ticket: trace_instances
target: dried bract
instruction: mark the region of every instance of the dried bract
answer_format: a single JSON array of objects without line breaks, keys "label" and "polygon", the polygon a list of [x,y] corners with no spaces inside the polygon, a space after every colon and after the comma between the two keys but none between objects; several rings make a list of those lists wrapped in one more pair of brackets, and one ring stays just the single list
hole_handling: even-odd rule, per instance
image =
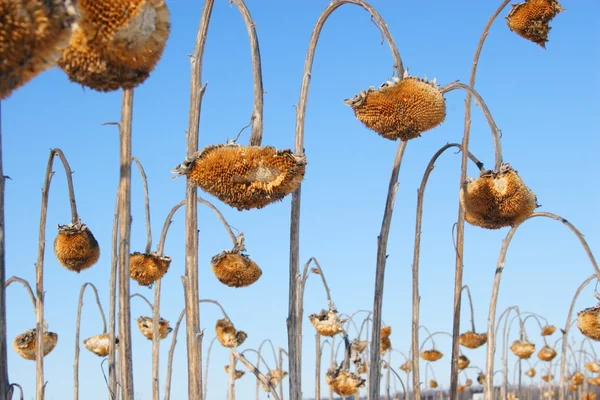
[{"label": "dried bract", "polygon": [[233,324],[230,320],[224,318],[217,321],[215,330],[217,339],[224,347],[231,348],[235,348],[241,345],[245,341],[247,337],[247,333],[243,331],[236,330]]},{"label": "dried bract", "polygon": [[464,355],[460,355],[458,358],[458,367],[460,370],[464,370],[465,369],[470,365],[470,360]]},{"label": "dried bract", "polygon": [[551,325],[547,325],[542,328],[541,333],[542,336],[547,336],[551,335],[556,331],[556,327]]},{"label": "dried bract", "polygon": [[67,269],[72,271],[79,272],[90,267],[96,263],[100,256],[100,248],[94,236],[86,225],[79,222],[67,225],[58,225],[58,234],[54,242],[54,251],[59,263]]},{"label": "dried bract", "polygon": [[[148,317],[142,316],[137,319],[137,326],[140,331],[147,339],[152,340],[153,338],[153,317]],[[158,332],[159,334],[159,339],[165,339],[173,329],[169,325],[169,321],[168,321],[160,317],[159,322],[159,328]]]},{"label": "dried bract", "polygon": [[420,356],[423,360],[431,362],[435,362],[443,357],[443,353],[435,349],[430,349],[432,350],[426,350],[421,352]]},{"label": "dried bract", "polygon": [[342,324],[347,321],[339,318],[337,314],[337,310],[332,309],[328,310],[323,310],[318,314],[311,314],[309,317],[310,322],[312,325],[320,335],[330,337],[343,332],[343,328]]},{"label": "dried bract", "polygon": [[557,0],[526,0],[524,3],[514,4],[507,17],[507,24],[510,30],[522,37],[545,48],[545,43],[548,42],[548,34],[551,29],[549,25],[550,21],[558,14],[564,10]]},{"label": "dried bract", "polygon": [[582,334],[587,337],[600,342],[600,305],[598,305],[593,307],[587,308],[577,313],[577,325]]},{"label": "dried bract", "polygon": [[360,354],[361,353],[365,350],[368,344],[368,341],[364,340],[360,341],[358,339],[354,339],[351,344],[351,350],[354,351],[355,351]]},{"label": "dried bract", "polygon": [[529,359],[535,351],[535,345],[527,340],[517,340],[512,343],[510,348],[513,353],[518,357],[522,359]]},{"label": "dried bract", "polygon": [[459,337],[459,344],[470,349],[475,349],[481,346],[487,342],[487,333],[483,333],[479,334],[474,332],[468,331],[469,332],[462,333]]},{"label": "dried bract", "polygon": [[[29,360],[36,360],[37,329],[33,328],[15,337],[13,344],[14,350],[23,358]],[[43,332],[43,355],[44,357],[50,353],[55,348],[58,338],[58,334],[51,332]]]},{"label": "dried bract", "polygon": [[423,132],[434,128],[444,121],[446,114],[445,100],[434,79],[430,83],[427,78],[421,79],[408,76],[407,71],[403,79],[393,78],[381,85],[379,89],[370,88],[362,91],[352,99],[348,99],[343,102],[353,108],[356,117],[368,128],[373,130],[385,138],[392,140],[409,140],[420,136]]},{"label": "dried bract", "polygon": [[75,20],[76,11],[70,0],[7,0],[1,0],[0,8],[0,100],[6,98],[16,89],[20,87],[45,70],[54,66],[60,55],[60,50],[67,45],[71,31],[72,24]]},{"label": "dried bract", "polygon": [[306,158],[295,155],[291,150],[278,150],[270,146],[243,146],[235,144],[211,145],[195,153],[171,172],[186,176],[203,190],[219,199],[227,204],[240,210],[260,209],[267,205],[280,200],[297,189],[305,174]]},{"label": "dried bract", "polygon": [[137,252],[133,252],[130,257],[130,277],[141,285],[144,286],[150,286],[159,279],[163,277],[169,269],[171,261],[170,257],[158,254],[153,252],[148,254]]},{"label": "dried bract", "polygon": [[[240,370],[235,370],[234,373],[234,379],[237,380],[244,376],[245,372],[246,371]],[[224,368],[225,371],[228,375],[230,370],[230,365],[225,365]]]},{"label": "dried bract", "polygon": [[554,349],[548,346],[544,346],[538,353],[538,358],[543,361],[551,361],[556,357],[557,353]]},{"label": "dried bract", "polygon": [[360,388],[364,386],[365,380],[358,375],[344,370],[339,371],[337,367],[334,367],[329,370],[326,375],[326,381],[328,386],[337,394],[341,396],[348,396],[356,394]]},{"label": "dried bract", "polygon": [[[110,341],[108,332],[103,334],[97,335],[84,340],[83,343],[86,349],[101,357],[105,357],[109,354],[110,346]],[[119,339],[115,337],[115,345],[119,345]]]},{"label": "dried bract", "polygon": [[[288,374],[289,373],[280,369],[276,369],[268,372],[266,376],[265,376],[273,388],[277,387]],[[264,390],[268,392],[270,388],[266,387],[261,381],[261,385]]]},{"label": "dried bract", "polygon": [[235,250],[225,251],[215,256],[211,260],[211,268],[214,274],[220,282],[230,287],[246,287],[256,282],[262,276],[262,271],[257,264],[246,255]]},{"label": "dried bract", "polygon": [[470,387],[474,384],[473,383],[472,379],[467,379],[465,382],[465,386]]},{"label": "dried bract", "polygon": [[506,162],[498,171],[482,171],[480,177],[476,179],[468,178],[463,185],[460,191],[460,202],[465,211],[465,220],[473,225],[489,229],[497,229],[518,224],[528,218],[538,206],[536,196],[523,182],[516,171]]}]

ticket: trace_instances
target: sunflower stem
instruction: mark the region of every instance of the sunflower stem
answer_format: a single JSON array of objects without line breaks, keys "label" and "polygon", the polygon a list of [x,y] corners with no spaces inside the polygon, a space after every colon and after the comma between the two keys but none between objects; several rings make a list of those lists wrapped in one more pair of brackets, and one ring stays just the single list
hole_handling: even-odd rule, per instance
[{"label": "sunflower stem", "polygon": [[232,348],[231,354],[235,359],[245,365],[265,386],[269,388],[269,391],[272,396],[274,400],[281,400],[275,389],[271,384],[267,378],[260,372],[258,368],[254,366],[251,362],[244,357],[245,356]]},{"label": "sunflower stem", "polygon": [[325,277],[324,272],[319,263],[315,257],[311,257],[305,264],[302,276],[302,290],[300,296],[301,303],[303,303],[304,291],[306,282],[309,276],[308,269],[311,263],[313,263],[316,265],[318,273],[317,273],[321,278],[327,297],[329,310],[335,310],[335,305],[332,299],[331,295],[330,290]]},{"label": "sunflower stem", "polygon": [[181,323],[183,319],[186,314],[186,307],[181,312],[175,325],[172,335],[172,340],[171,345],[168,356],[167,369],[165,384],[165,400],[170,400],[170,394],[171,384],[172,372],[174,353],[177,341],[177,336]]},{"label": "sunflower stem", "polygon": [[[270,344],[272,351],[274,359],[275,365],[276,363],[277,368],[281,368],[279,366],[277,357],[275,349],[273,344],[271,340],[270,339],[266,339],[261,342],[261,343],[258,348],[258,353],[256,367],[260,368],[261,353],[263,345],[268,342]],[[259,382],[257,379],[256,386],[256,394],[257,400],[259,399]]]},{"label": "sunflower stem", "polygon": [[227,400],[235,400],[235,369],[236,359],[232,351],[230,351],[229,363],[228,384],[228,393]]},{"label": "sunflower stem", "polygon": [[210,361],[210,357],[213,346],[218,337],[214,337],[211,341],[209,345],[207,350],[206,363],[204,375],[203,394],[203,399],[206,400],[207,396],[208,381],[208,377]]},{"label": "sunflower stem", "polygon": [[[0,100],[0,393],[6,394],[7,398],[11,398],[13,393],[13,385],[9,385],[8,370],[7,336],[6,299],[6,287],[5,283],[6,275],[6,262],[5,221],[5,182],[8,177],[4,175],[3,169],[2,144],[2,113],[1,106],[2,102]],[[21,398],[23,398],[23,392],[20,386],[13,384],[21,389]]]},{"label": "sunflower stem", "polygon": [[140,161],[134,156],[132,156],[132,162],[135,162],[137,166],[140,173],[143,185],[144,193],[145,215],[145,221],[147,236],[147,242],[144,253],[147,254],[150,252],[152,244],[151,220],[150,217],[150,209],[149,192],[148,187],[147,176],[143,167]]},{"label": "sunflower stem", "polygon": [[28,281],[25,280],[19,277],[13,276],[5,281],[5,283],[4,287],[7,288],[11,284],[15,282],[21,283],[24,287],[24,288],[28,293],[31,300],[34,308],[34,312],[35,312],[36,304],[36,299],[32,289]]},{"label": "sunflower stem", "polygon": [[[117,293],[119,249],[118,245],[119,227],[119,196],[117,193],[112,233],[111,269],[109,283],[109,343],[115,343],[116,337],[116,309]],[[108,357],[108,381],[109,391],[113,400],[119,398],[117,391],[117,378],[118,360],[116,360],[116,346],[110,346]]]}]

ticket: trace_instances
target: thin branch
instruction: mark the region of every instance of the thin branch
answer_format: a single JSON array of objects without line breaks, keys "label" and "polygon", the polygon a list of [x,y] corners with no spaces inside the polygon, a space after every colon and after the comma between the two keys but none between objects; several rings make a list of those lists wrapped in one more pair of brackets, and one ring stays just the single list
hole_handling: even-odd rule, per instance
[{"label": "thin branch", "polygon": [[267,378],[239,352],[233,349],[232,348],[231,353],[234,357],[248,368],[265,386],[265,388],[269,388],[269,393],[273,396],[274,400],[281,400],[277,393],[275,389],[271,384]]},{"label": "thin branch", "polygon": [[423,351],[424,347],[428,340],[431,340],[434,345],[433,346],[435,349],[435,342],[433,341],[433,337],[439,335],[446,335],[452,338],[452,336],[450,333],[441,331],[437,331],[433,333],[432,333],[423,341],[419,350],[419,354]]},{"label": "thin branch", "polygon": [[177,336],[181,323],[186,313],[185,307],[181,312],[177,321],[174,328],[172,335],[172,340],[171,345],[168,356],[167,368],[165,388],[165,400],[170,400],[171,382],[173,362],[175,348],[177,341]]},{"label": "thin branch", "polygon": [[136,163],[140,173],[143,185],[144,192],[145,208],[145,220],[147,235],[147,242],[145,252],[147,254],[150,252],[152,244],[152,237],[151,226],[150,211],[149,192],[148,187],[147,176],[143,167],[140,161],[134,156],[132,156],[132,160]]},{"label": "thin branch", "polygon": [[329,287],[325,278],[323,270],[319,263],[315,257],[311,257],[307,262],[304,267],[303,276],[303,288],[308,276],[308,269],[311,263],[311,262],[315,264],[317,268],[317,272],[314,272],[321,277],[326,293],[328,301],[328,306],[330,310],[335,309],[335,305],[332,299]]},{"label": "thin branch", "polygon": [[10,397],[7,398],[10,399],[12,398],[13,390],[15,387],[19,388],[20,393],[19,398],[20,400],[24,400],[24,394],[23,389],[21,385],[16,383],[11,383],[8,388],[7,393],[8,394],[10,394]]},{"label": "thin branch", "polygon": [[153,305],[146,297],[139,293],[135,293],[130,296],[130,299],[137,297],[141,298],[149,307],[151,311],[152,313],[154,309],[154,307]]},{"label": "thin branch", "polygon": [[388,371],[391,371],[396,377],[401,384],[401,385],[403,389],[403,394],[406,399],[406,397],[407,393],[405,385],[402,379],[394,368],[392,367],[391,366],[389,362],[383,359],[381,361],[386,364]]},{"label": "thin branch", "polygon": [[208,377],[210,361],[210,357],[213,346],[218,337],[214,337],[211,341],[209,345],[207,350],[206,363],[205,372],[204,374],[203,399],[206,400],[208,384]]},{"label": "thin branch", "polygon": [[17,282],[22,284],[28,293],[33,305],[35,312],[36,303],[36,299],[32,289],[28,281],[25,280],[19,277],[14,276],[5,281],[5,288],[9,288],[7,287],[14,282]]},{"label": "thin branch", "polygon": [[[111,267],[109,283],[109,343],[115,343],[116,337],[116,305],[117,297],[118,265],[118,256],[119,248],[118,244],[119,228],[119,205],[120,203],[118,194],[117,193],[113,222],[112,237],[111,242],[112,246],[111,257]],[[109,391],[113,397],[118,397],[117,390],[117,369],[116,351],[115,346],[110,346],[108,357],[108,373]]]},{"label": "thin branch", "polygon": [[221,311],[223,315],[226,320],[231,321],[231,320],[223,308],[218,301],[209,299],[201,299],[200,298],[199,303],[211,303],[217,305]]}]

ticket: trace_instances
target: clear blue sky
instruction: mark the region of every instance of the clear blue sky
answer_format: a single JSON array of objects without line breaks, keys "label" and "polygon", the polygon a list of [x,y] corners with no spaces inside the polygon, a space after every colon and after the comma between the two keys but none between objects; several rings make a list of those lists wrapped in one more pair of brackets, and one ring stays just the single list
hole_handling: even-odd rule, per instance
[{"label": "clear blue sky", "polygon": [[[7,276],[18,275],[34,283],[41,191],[49,148],[60,147],[71,163],[80,215],[98,239],[103,253],[97,265],[78,275],[60,267],[51,249],[58,225],[70,222],[65,176],[57,161],[50,195],[45,269],[46,317],[51,330],[59,333],[59,345],[45,360],[48,400],[72,397],[74,333],[79,288],[88,280],[97,285],[107,310],[111,232],[118,173],[118,136],[115,126],[100,126],[103,122],[120,120],[121,93],[98,93],[69,82],[62,70],[54,69],[42,74],[2,103],[4,170],[11,178],[6,188]],[[317,49],[307,112],[305,148],[309,163],[302,193],[301,260],[316,256],[325,271],[338,309],[345,313],[372,308],[376,245],[396,145],[362,126],[342,100],[391,77],[393,61],[378,32],[362,9],[348,5],[337,10],[326,24]],[[547,51],[509,31],[502,17],[492,28],[481,58],[477,86],[503,131],[504,160],[511,163],[537,195],[543,210],[560,214],[580,228],[594,251],[600,248],[598,168],[599,100],[598,1],[564,1],[565,11],[553,21]],[[237,326],[250,334],[242,348],[255,348],[267,337],[278,346],[287,347],[286,332],[290,198],[261,210],[239,212],[202,193],[219,207],[231,224],[245,233],[249,255],[262,267],[263,275],[255,285],[241,289],[225,287],[211,274],[209,258],[232,245],[211,210],[200,208],[200,297],[219,300]],[[155,244],[168,210],[184,197],[184,179],[172,181],[170,170],[184,159],[189,96],[189,67],[202,1],[170,1],[172,30],[163,58],[146,83],[135,91],[133,153],[142,161],[148,173]],[[397,2],[374,0],[373,4],[388,23],[409,73],[448,83],[458,79],[466,83],[479,34],[498,2]],[[580,282],[593,272],[577,240],[560,223],[536,218],[520,228],[509,251],[498,308],[518,304],[522,311],[536,311],[563,327],[570,300]],[[307,45],[313,26],[327,1],[247,1],[257,25],[263,61],[265,96],[265,144],[286,148],[293,146],[295,114]],[[430,156],[446,142],[459,142],[463,132],[464,93],[446,94],[448,115],[444,124],[409,143],[400,174],[400,183],[389,243],[383,319],[392,326],[392,347],[406,353],[410,347],[411,267],[417,187]],[[238,11],[225,1],[216,1],[204,61],[203,81],[208,83],[202,109],[200,146],[225,142],[247,124],[252,110],[252,79],[247,34]],[[422,240],[421,321],[432,331],[451,331],[454,255],[451,232],[457,213],[460,156],[449,152],[439,160],[426,193]],[[477,330],[484,332],[491,287],[500,244],[508,229],[491,232],[467,225],[464,282],[472,287]],[[184,258],[183,214],[176,214],[164,251],[174,259],[163,283],[162,316],[174,323],[183,306],[181,280]],[[328,306],[319,280],[311,277],[305,294],[303,394],[314,396],[314,332],[306,316]],[[151,343],[133,328],[136,399],[151,399]],[[8,335],[10,340],[36,323],[29,300],[22,288],[8,288]],[[81,398],[91,400],[108,398],[98,356],[81,350]],[[490,168],[494,160],[490,133],[478,107],[473,110],[471,150]],[[145,239],[143,197],[139,174],[134,169],[132,250],[143,251]],[[212,352],[208,399],[225,398],[227,351],[219,346]],[[34,396],[35,364],[9,351],[10,380],[24,385],[27,400]],[[185,336],[182,329],[175,357],[172,399],[187,398]],[[81,339],[100,333],[102,328],[92,295],[86,294]],[[215,306],[203,304],[200,312],[206,347],[214,335],[215,320],[221,317]],[[238,399],[253,399],[255,380],[248,374],[237,383]],[[449,357],[445,357],[433,366],[441,385],[448,386]],[[465,350],[473,365],[484,366],[485,349]],[[162,390],[171,335],[161,345]],[[150,314],[146,304],[134,298],[131,317]],[[595,305],[591,287],[585,290],[576,309]],[[450,340],[440,336],[437,347],[448,355]],[[152,291],[132,283],[131,290],[152,297]],[[535,324],[528,325],[531,337],[541,344]],[[468,307],[463,308],[463,327],[469,327]],[[405,360],[395,354],[392,363],[396,368]],[[265,360],[275,367],[269,350]]]}]

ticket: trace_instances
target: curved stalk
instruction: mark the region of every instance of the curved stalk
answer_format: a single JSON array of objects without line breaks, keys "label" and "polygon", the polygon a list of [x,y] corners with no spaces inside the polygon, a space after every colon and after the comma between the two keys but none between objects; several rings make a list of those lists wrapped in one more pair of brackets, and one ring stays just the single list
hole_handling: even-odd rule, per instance
[{"label": "curved stalk", "polygon": [[[417,357],[413,357],[412,363],[413,375],[413,392],[415,399],[420,399],[420,377],[418,353],[419,339],[420,307],[419,280],[420,250],[423,208],[425,191],[427,182],[437,160],[448,148],[455,147],[462,149],[459,144],[452,143],[444,146],[435,153],[428,164],[423,176],[420,187],[417,193],[417,205],[415,229],[415,238],[413,250],[412,287],[412,350],[413,354],[417,354]],[[469,152],[469,156],[480,170],[483,168],[483,164]]]},{"label": "curved stalk", "polygon": [[135,293],[130,296],[131,300],[132,299],[135,297],[138,297],[144,301],[149,307],[151,311],[152,313],[154,309],[154,308],[153,304],[143,295],[139,293]]},{"label": "curved stalk", "polygon": [[200,298],[199,303],[211,303],[217,305],[221,311],[223,315],[226,320],[231,321],[231,320],[223,308],[218,301],[209,299],[201,299]]},{"label": "curved stalk", "polygon": [[464,285],[462,289],[465,290],[465,288],[468,296],[468,298],[470,307],[471,319],[471,324],[472,332],[476,333],[476,331],[474,319],[474,310],[471,293],[468,285]]},{"label": "curved stalk", "polygon": [[[258,357],[256,367],[260,368],[261,355],[262,347],[264,344],[268,342],[270,344],[273,354],[275,364],[278,365],[278,362],[274,346],[270,339],[266,339],[261,342],[261,343],[258,348]],[[256,390],[256,396],[257,400],[259,399],[259,382],[257,379]]]},{"label": "curved stalk", "polygon": [[148,254],[150,252],[152,244],[152,236],[151,225],[150,210],[149,193],[147,180],[147,176],[143,167],[140,161],[134,156],[132,156],[132,162],[135,162],[137,166],[141,176],[144,192],[145,216],[145,221],[147,236],[147,241],[144,253]]},{"label": "curved stalk", "polygon": [[208,347],[207,352],[206,361],[206,365],[204,374],[203,399],[206,400],[208,383],[208,376],[211,351],[214,344],[217,338],[218,337],[214,337],[211,341]]},{"label": "curved stalk", "polygon": [[565,325],[565,327],[562,331],[561,354],[560,371],[559,394],[559,400],[564,400],[565,390],[565,383],[566,351],[568,340],[568,336],[571,326],[571,322],[573,315],[575,304],[580,294],[583,290],[592,280],[598,279],[596,273],[590,276],[579,286],[574,295],[570,306]]},{"label": "curved stalk", "polygon": [[80,333],[81,313],[83,305],[83,297],[86,289],[89,285],[93,290],[95,295],[96,301],[103,323],[103,333],[107,333],[107,324],[105,314],[100,301],[97,288],[92,283],[88,282],[83,284],[80,291],[78,306],[76,323],[75,342],[74,376],[74,400],[79,400],[79,365],[80,343],[79,345],[80,337]]},{"label": "curved stalk", "polygon": [[513,322],[515,318],[519,318],[520,328],[520,332],[519,339],[528,341],[526,331],[524,327],[524,322],[521,316],[520,310],[518,306],[515,306],[514,308],[517,314],[508,322],[509,313],[506,314],[504,326],[503,339],[502,371],[503,377],[503,384],[501,388],[501,397],[506,398],[507,391],[508,385],[508,340]]},{"label": "curved stalk", "polygon": [[177,337],[178,331],[184,316],[186,315],[186,309],[184,308],[181,312],[173,330],[171,346],[169,351],[167,365],[167,371],[165,385],[165,400],[170,400],[171,379],[172,375],[172,368],[175,348],[177,341]]},{"label": "curved stalk", "polygon": [[[288,354],[285,350],[280,347],[279,350],[279,358],[278,362],[279,368],[282,372],[283,370],[283,354],[285,353],[287,358],[290,358]],[[280,387],[279,385],[280,391],[279,395],[282,400],[284,399],[283,390],[283,383],[282,381]],[[328,343],[327,339],[324,343]],[[319,357],[321,357],[321,353],[320,352]]]},{"label": "curved stalk", "polygon": [[19,277],[13,276],[5,281],[5,288],[8,288],[9,285],[15,282],[21,283],[24,287],[25,289],[28,293],[35,311],[36,303],[36,299],[32,289],[28,281],[25,280]]},{"label": "curved stalk", "polygon": [[[503,241],[498,260],[494,281],[490,303],[488,322],[488,343],[487,352],[486,373],[490,377],[493,370],[495,347],[494,325],[497,303],[502,272],[504,268],[507,251],[511,241],[519,226],[531,219],[537,217],[544,217],[556,220],[563,223],[574,233],[581,243],[595,271],[597,277],[600,277],[600,270],[592,253],[585,239],[579,230],[567,220],[557,215],[545,212],[535,212],[522,223],[511,228]],[[492,385],[486,385],[486,398],[491,399],[492,393]]]},{"label": "curved stalk", "polygon": [[401,385],[403,389],[403,394],[406,399],[406,397],[407,393],[405,385],[403,381],[395,369],[391,367],[391,365],[386,361],[382,359],[381,361],[387,365],[388,371],[389,371],[393,372],[396,377],[401,384]]},{"label": "curved stalk", "polygon": [[327,296],[328,302],[328,306],[330,310],[334,310],[335,306],[331,296],[330,290],[324,275],[324,271],[322,269],[320,265],[315,257],[311,257],[305,264],[302,276],[302,291],[300,295],[300,302],[303,303],[304,288],[309,275],[308,273],[308,269],[312,261],[317,267],[311,271],[320,276]]},{"label": "curved stalk", "polygon": [[[301,185],[292,195],[290,237],[289,286],[289,309],[287,323],[288,334],[289,364],[290,400],[302,400],[301,379],[302,318],[303,306],[300,300],[299,248],[300,244],[300,219]],[[296,119],[294,153],[299,156],[304,156],[304,129],[309,87],[316,48],[323,27],[327,19],[336,9],[344,4],[353,4],[361,7],[371,14],[388,43],[393,56],[398,77],[402,79],[404,69],[401,58],[387,25],[376,10],[369,4],[362,0],[333,0],[325,9],[319,17],[311,35],[305,62],[298,106],[296,110]],[[399,155],[397,170],[399,170],[401,156],[404,151],[405,144],[403,141],[398,151]],[[377,391],[379,388],[379,379],[375,373],[371,375],[371,381],[375,376]],[[380,269],[385,268],[385,258],[378,263]],[[379,309],[374,319],[375,323],[380,323]],[[375,360],[377,365],[379,354],[377,350]],[[381,244],[387,244],[387,234],[386,236]],[[379,340],[374,341],[374,346],[379,346]],[[385,254],[385,248],[381,251]]]},{"label": "curved stalk", "polygon": [[433,348],[435,349],[435,342],[433,339],[434,336],[439,335],[446,335],[452,338],[452,336],[450,333],[441,331],[437,331],[429,335],[422,343],[419,349],[419,354],[423,351],[424,347],[427,342],[427,341],[431,340],[433,344]]},{"label": "curved stalk", "polygon": [[[453,336],[452,349],[453,361],[451,367],[450,400],[456,400],[458,397],[458,363],[460,324],[461,296],[462,291],[463,271],[464,237],[464,224],[465,220],[464,211],[459,203],[458,209],[456,237],[455,278],[454,295],[453,318]],[[459,191],[462,187],[467,177],[467,166],[468,162],[467,157],[469,147],[471,120],[471,102],[472,98],[471,93],[467,93],[465,101],[465,111],[463,136],[461,145],[463,150],[461,161],[461,171],[459,181]],[[510,0],[503,0],[502,3],[490,17],[487,22],[484,28],[475,51],[470,74],[469,85],[473,89],[475,86],[476,76],[478,64],[482,49],[490,29],[498,16],[502,11],[510,2]],[[488,376],[493,382],[493,377],[489,374]]]},{"label": "curved stalk", "polygon": [[231,354],[239,361],[243,364],[253,373],[254,373],[258,380],[260,380],[265,386],[269,388],[269,393],[273,396],[274,400],[281,400],[275,389],[271,384],[267,378],[260,372],[258,368],[251,364],[244,356],[244,355],[233,349],[232,348]]},{"label": "curved stalk", "polygon": [[24,394],[23,389],[21,385],[16,383],[12,383],[8,385],[7,393],[7,397],[8,399],[12,399],[14,388],[16,387],[18,388],[20,393],[19,398],[19,400],[24,400]]}]

